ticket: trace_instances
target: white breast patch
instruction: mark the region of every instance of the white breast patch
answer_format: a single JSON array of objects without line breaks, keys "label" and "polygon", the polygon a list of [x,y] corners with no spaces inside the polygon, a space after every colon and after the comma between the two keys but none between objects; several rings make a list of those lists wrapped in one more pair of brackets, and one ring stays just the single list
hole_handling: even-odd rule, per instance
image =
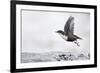
[{"label": "white breast patch", "polygon": [[68,38],[68,37],[59,33],[60,36],[65,40],[69,39]]}]

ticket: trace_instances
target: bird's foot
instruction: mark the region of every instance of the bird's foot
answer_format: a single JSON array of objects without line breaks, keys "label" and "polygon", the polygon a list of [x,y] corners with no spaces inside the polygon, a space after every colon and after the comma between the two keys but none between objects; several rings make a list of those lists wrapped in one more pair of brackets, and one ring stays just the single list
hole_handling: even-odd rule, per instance
[{"label": "bird's foot", "polygon": [[78,41],[74,41],[75,44],[80,47],[80,45]]}]

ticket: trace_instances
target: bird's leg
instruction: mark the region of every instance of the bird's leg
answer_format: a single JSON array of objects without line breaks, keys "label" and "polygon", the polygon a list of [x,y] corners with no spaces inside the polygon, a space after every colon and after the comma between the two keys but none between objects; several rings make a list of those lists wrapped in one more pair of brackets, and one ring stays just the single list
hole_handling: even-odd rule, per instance
[{"label": "bird's leg", "polygon": [[78,46],[80,46],[78,41],[76,40],[73,42]]}]

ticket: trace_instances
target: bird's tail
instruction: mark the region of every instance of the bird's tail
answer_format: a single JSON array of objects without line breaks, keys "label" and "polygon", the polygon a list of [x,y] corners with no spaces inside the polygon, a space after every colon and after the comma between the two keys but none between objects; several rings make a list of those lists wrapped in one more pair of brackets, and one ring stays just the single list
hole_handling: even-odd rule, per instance
[{"label": "bird's tail", "polygon": [[83,39],[75,35],[74,36],[78,39],[83,40]]}]

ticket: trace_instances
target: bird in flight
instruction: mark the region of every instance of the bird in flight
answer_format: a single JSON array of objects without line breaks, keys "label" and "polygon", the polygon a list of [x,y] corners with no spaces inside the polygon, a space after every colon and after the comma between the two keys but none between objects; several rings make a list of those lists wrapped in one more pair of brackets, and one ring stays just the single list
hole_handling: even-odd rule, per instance
[{"label": "bird in flight", "polygon": [[59,30],[55,32],[57,33],[65,40],[69,42],[73,42],[78,46],[80,46],[78,41],[76,40],[79,39],[83,39],[81,38],[76,35],[74,35],[74,17],[70,16],[67,21],[64,27],[64,31],[60,30]]}]

